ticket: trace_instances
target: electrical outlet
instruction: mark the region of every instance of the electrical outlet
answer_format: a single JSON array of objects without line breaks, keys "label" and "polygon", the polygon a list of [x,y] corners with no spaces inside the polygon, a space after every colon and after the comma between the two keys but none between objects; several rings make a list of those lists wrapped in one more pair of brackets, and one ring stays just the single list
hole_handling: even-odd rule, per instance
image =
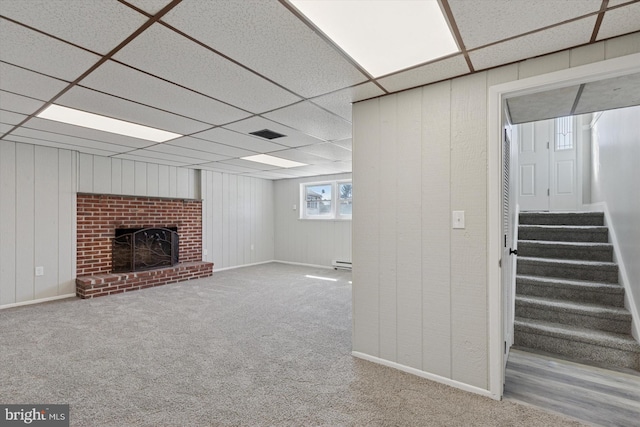
[{"label": "electrical outlet", "polygon": [[204,256],[208,255],[208,250],[207,249],[203,249],[203,255],[206,255]]},{"label": "electrical outlet", "polygon": [[43,276],[44,274],[44,267],[42,266],[38,266],[36,267],[35,268],[35,276]]},{"label": "electrical outlet", "polygon": [[254,252],[254,244],[251,244],[250,248],[252,252],[253,250]]}]

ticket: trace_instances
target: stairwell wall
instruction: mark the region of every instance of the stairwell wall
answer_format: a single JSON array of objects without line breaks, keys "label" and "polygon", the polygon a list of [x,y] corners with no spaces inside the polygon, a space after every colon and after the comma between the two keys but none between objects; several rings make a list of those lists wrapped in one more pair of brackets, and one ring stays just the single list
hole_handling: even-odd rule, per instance
[{"label": "stairwell wall", "polygon": [[[635,314],[640,307],[640,193],[636,184],[640,182],[640,170],[638,166],[640,159],[640,106],[607,111],[600,115],[592,129],[592,203],[604,202],[608,209],[611,222],[617,238],[620,255],[628,281],[629,302],[635,305]],[[636,339],[639,331],[636,331]]]}]

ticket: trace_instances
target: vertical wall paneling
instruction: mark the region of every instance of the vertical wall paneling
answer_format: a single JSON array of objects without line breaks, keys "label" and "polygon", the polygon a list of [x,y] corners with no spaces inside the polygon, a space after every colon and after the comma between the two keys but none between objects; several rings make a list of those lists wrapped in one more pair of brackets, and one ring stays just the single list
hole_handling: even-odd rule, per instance
[{"label": "vertical wall paneling", "polygon": [[397,240],[403,243],[397,247],[397,304],[403,309],[398,311],[398,330],[397,334],[398,346],[398,363],[418,369],[422,368],[422,325],[421,216],[422,202],[420,189],[421,177],[421,165],[422,149],[421,144],[422,94],[420,89],[398,93],[397,146],[398,163],[402,165],[397,172]]},{"label": "vertical wall paneling", "polygon": [[76,152],[64,150],[58,150],[58,186],[57,190],[58,206],[58,223],[57,244],[58,260],[57,295],[66,295],[75,293],[76,235],[76,195],[74,182],[76,182]]},{"label": "vertical wall paneling", "polygon": [[34,277],[34,299],[53,297],[58,295],[58,235],[59,229],[58,208],[58,185],[59,179],[58,175],[59,165],[58,150],[50,147],[35,146],[34,155],[35,176],[34,185],[34,242],[33,246],[35,266],[43,268],[43,275]]},{"label": "vertical wall paneling", "polygon": [[135,162],[134,169],[135,176],[134,181],[134,195],[145,196],[147,193],[147,163],[139,162]]},{"label": "vertical wall paneling", "polygon": [[189,198],[189,170],[182,168],[176,168],[176,180],[177,184],[176,189],[176,197]]},{"label": "vertical wall paneling", "polygon": [[131,195],[135,194],[135,162],[131,160],[122,160],[122,186],[121,184],[122,194]]},{"label": "vertical wall paneling", "polygon": [[147,166],[147,196],[159,196],[159,168],[157,164],[153,164],[149,163]]},{"label": "vertical wall paneling", "polygon": [[93,187],[91,192],[105,194],[110,194],[114,192],[112,188],[112,162],[111,158],[99,156],[93,156]]},{"label": "vertical wall paneling", "polygon": [[173,166],[169,166],[169,197],[177,197],[177,188],[178,184],[177,173],[177,168]]},{"label": "vertical wall paneling", "polygon": [[16,144],[10,142],[0,141],[0,306],[16,302],[16,233],[17,207],[16,192],[17,165],[16,158]]},{"label": "vertical wall paneling", "polygon": [[[208,196],[211,200],[211,210],[213,222],[212,223],[212,242],[213,258],[210,260],[221,267],[224,267],[223,256],[224,229],[225,230],[223,220],[224,204],[223,195],[224,191],[223,186],[223,177],[221,173],[213,172],[208,172],[211,176],[211,189],[205,196],[206,201]],[[209,197],[209,194],[213,194],[213,197]]]},{"label": "vertical wall paneling", "polygon": [[221,267],[225,268],[230,266],[230,229],[229,225],[230,219],[230,195],[229,188],[231,175],[226,174],[222,174],[222,203],[223,207],[222,218],[223,229],[222,238],[222,263]]},{"label": "vertical wall paneling", "polygon": [[423,201],[422,212],[422,281],[423,293],[422,297],[423,309],[423,370],[448,378],[451,378],[451,296],[450,235],[451,231],[450,174],[450,99],[451,85],[449,81],[425,87],[422,92],[422,162],[421,197]]},{"label": "vertical wall paneling", "polygon": [[[379,303],[380,311],[380,357],[388,360],[397,361],[398,306],[397,297],[397,250],[398,230],[397,205],[399,196],[398,169],[398,136],[397,120],[399,112],[397,95],[380,99],[380,109],[382,120],[380,126],[381,142],[379,146],[381,160],[385,159],[380,166],[380,173],[381,177],[378,195],[380,202],[379,206],[380,222],[387,225],[379,228],[379,236],[380,242],[379,251],[380,263],[379,267],[380,287]],[[406,185],[409,189],[414,190],[414,185]]]},{"label": "vertical wall paneling", "polygon": [[486,239],[486,164],[487,94],[485,73],[478,73],[473,75],[453,80],[451,94],[451,209],[465,211],[465,229],[452,230],[451,241],[452,342],[452,379],[486,389],[488,385],[487,373],[487,338]]},{"label": "vertical wall paneling", "polygon": [[378,357],[379,353],[379,273],[380,258],[379,249],[380,243],[379,234],[375,231],[380,229],[380,218],[377,194],[380,186],[380,108],[379,99],[374,101],[353,105],[353,138],[359,145],[353,149],[353,183],[354,187],[353,202],[353,270],[353,350]]},{"label": "vertical wall paneling", "polygon": [[16,302],[22,302],[34,299],[34,254],[33,250],[35,241],[34,228],[35,221],[34,206],[34,196],[35,174],[34,165],[35,145],[17,144],[16,149],[16,210],[19,214],[16,219]]},{"label": "vertical wall paneling", "polygon": [[163,197],[169,197],[170,192],[169,190],[170,186],[169,181],[170,178],[169,173],[169,166],[165,165],[158,165],[158,196]]},{"label": "vertical wall paneling", "polygon": [[112,194],[123,194],[123,188],[122,181],[123,177],[122,170],[122,159],[118,159],[112,158],[111,161],[111,188],[110,190]]},{"label": "vertical wall paneling", "polygon": [[93,176],[94,178],[93,169],[93,156],[89,154],[80,154],[79,163],[79,173],[78,192],[85,192],[89,193],[93,192]]},{"label": "vertical wall paneling", "polygon": [[[272,191],[273,185],[271,181],[254,178],[232,175],[209,171],[201,171],[201,189],[203,201],[203,247],[209,251],[205,259],[215,263],[214,269],[233,267],[272,260],[274,246],[272,236],[274,225],[268,223],[268,219],[273,218],[272,205],[264,204],[263,199],[273,197]],[[259,231],[252,225],[260,223]],[[255,250],[249,249],[252,243]],[[235,204],[230,202],[235,199]]]}]

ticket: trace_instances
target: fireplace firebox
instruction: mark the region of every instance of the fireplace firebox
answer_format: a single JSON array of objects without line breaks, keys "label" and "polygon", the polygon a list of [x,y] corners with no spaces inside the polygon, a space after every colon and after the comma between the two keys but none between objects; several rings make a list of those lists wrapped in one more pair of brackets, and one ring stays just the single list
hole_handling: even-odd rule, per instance
[{"label": "fireplace firebox", "polygon": [[112,269],[113,273],[149,270],[158,268],[174,266],[179,260],[179,240],[176,226],[169,228],[116,229],[113,241],[112,256]]}]

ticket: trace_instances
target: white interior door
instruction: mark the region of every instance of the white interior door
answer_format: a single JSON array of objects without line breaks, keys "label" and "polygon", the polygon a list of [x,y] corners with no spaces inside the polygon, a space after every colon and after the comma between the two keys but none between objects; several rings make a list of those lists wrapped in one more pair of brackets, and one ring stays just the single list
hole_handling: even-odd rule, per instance
[{"label": "white interior door", "polygon": [[527,123],[518,125],[519,134],[518,141],[518,169],[519,173],[518,202],[521,211],[546,211],[550,210],[549,189],[549,148],[553,140],[554,125],[552,119],[538,122]]},{"label": "white interior door", "polygon": [[555,211],[576,210],[578,204],[577,171],[577,155],[576,130],[574,117],[562,117],[554,120],[554,131],[553,146],[550,152],[550,202],[549,209]]},{"label": "white interior door", "polygon": [[517,179],[513,179],[511,172],[514,163],[514,157],[517,145],[512,138],[512,126],[506,125],[504,131],[502,149],[503,158],[502,195],[502,220],[503,242],[501,268],[503,297],[503,333],[504,345],[503,368],[506,368],[509,350],[513,343],[515,291],[515,269],[513,253],[515,240],[515,204],[513,186],[517,183]]}]

